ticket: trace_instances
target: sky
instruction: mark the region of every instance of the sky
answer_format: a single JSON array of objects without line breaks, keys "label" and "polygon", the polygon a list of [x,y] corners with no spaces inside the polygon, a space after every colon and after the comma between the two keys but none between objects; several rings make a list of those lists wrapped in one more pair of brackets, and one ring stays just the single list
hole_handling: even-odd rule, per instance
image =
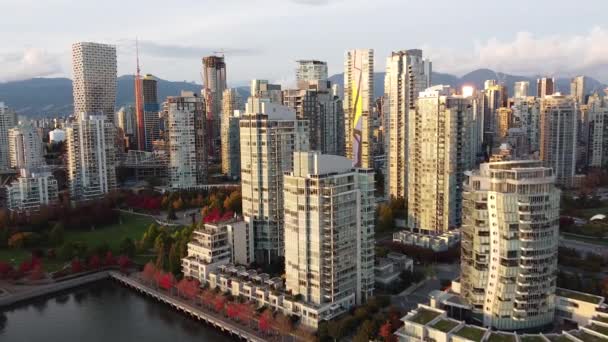
[{"label": "sky", "polygon": [[608,83],[608,0],[517,0],[501,1],[479,0],[435,0],[431,1],[391,0],[60,0],[0,0],[0,83],[37,77],[71,77],[71,44],[78,41],[93,41],[117,45],[118,54],[118,75],[133,74],[135,69],[135,38],[139,39],[142,73],[151,73],[163,79],[201,83],[201,57],[219,51],[225,52],[229,86],[240,86],[255,78],[290,84],[295,78],[295,61],[301,59],[317,59],[328,61],[330,74],[343,72],[344,51],[355,48],[374,48],[376,71],[384,71],[386,57],[392,51],[415,48],[423,49],[424,55],[432,60],[434,71],[462,75],[478,68],[490,68],[496,71],[521,75],[545,75],[563,77],[584,74]]}]

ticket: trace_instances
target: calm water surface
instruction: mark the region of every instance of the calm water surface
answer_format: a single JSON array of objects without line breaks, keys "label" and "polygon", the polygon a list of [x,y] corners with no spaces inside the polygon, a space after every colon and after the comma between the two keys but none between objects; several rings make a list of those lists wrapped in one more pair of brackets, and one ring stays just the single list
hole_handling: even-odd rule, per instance
[{"label": "calm water surface", "polygon": [[67,342],[72,341],[105,342],[140,341],[148,342],[159,341],[181,342],[198,341],[233,341],[231,337],[222,334],[204,323],[196,321],[166,306],[141,295],[114,282],[107,280],[68,292],[55,297],[37,300],[0,313],[0,341],[20,342],[55,341]]}]

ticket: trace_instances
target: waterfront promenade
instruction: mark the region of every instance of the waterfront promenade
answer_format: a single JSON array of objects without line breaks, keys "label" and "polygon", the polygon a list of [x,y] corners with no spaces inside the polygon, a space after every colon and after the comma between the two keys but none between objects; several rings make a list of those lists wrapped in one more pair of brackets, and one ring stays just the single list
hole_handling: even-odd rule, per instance
[{"label": "waterfront promenade", "polygon": [[203,308],[187,302],[177,297],[150,287],[143,284],[136,279],[117,272],[110,272],[110,277],[121,283],[168,305],[191,316],[192,317],[205,322],[221,330],[246,341],[258,342],[269,341],[271,337],[253,329],[246,325],[238,323],[223,316],[223,315],[209,311]]}]

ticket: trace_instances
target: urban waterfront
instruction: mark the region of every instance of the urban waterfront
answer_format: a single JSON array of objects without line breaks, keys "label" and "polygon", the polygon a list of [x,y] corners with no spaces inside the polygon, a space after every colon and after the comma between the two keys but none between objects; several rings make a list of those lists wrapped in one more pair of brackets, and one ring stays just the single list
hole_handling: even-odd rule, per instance
[{"label": "urban waterfront", "polygon": [[24,305],[20,305],[4,312],[0,318],[0,341],[23,342],[54,340],[102,342],[139,341],[231,341],[231,338],[200,322],[195,321],[173,310],[169,307],[145,297],[112,281],[108,280],[83,287],[54,297],[36,300]]}]

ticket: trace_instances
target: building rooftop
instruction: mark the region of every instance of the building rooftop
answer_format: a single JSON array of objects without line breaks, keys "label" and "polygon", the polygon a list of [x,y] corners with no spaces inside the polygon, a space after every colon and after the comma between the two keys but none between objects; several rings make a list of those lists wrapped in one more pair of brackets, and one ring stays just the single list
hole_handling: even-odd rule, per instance
[{"label": "building rooftop", "polygon": [[525,336],[520,336],[520,342],[545,342],[546,340],[542,337],[539,335],[523,335]]},{"label": "building rooftop", "polygon": [[607,342],[608,338],[604,338],[594,335],[593,335],[582,330],[579,330],[570,332],[569,331],[570,335],[571,335],[583,341],[584,342]]},{"label": "building rooftop", "polygon": [[448,319],[441,319],[431,325],[430,326],[430,327],[441,331],[446,333],[452,330],[457,326],[459,325],[459,322],[454,320]]},{"label": "building rooftop", "polygon": [[516,338],[515,335],[492,332],[488,339],[486,340],[489,342],[516,342]]},{"label": "building rooftop", "polygon": [[423,308],[418,308],[416,313],[411,319],[412,322],[424,325],[428,323],[440,315],[440,313],[439,312]]},{"label": "building rooftop", "polygon": [[593,295],[580,292],[561,288],[556,288],[556,295],[567,298],[579,301],[582,301],[594,304],[599,304],[603,301],[603,297]]},{"label": "building rooftop", "polygon": [[463,326],[463,327],[454,333],[454,335],[462,337],[472,341],[475,341],[480,342],[485,334],[487,330],[480,328],[472,326]]}]

